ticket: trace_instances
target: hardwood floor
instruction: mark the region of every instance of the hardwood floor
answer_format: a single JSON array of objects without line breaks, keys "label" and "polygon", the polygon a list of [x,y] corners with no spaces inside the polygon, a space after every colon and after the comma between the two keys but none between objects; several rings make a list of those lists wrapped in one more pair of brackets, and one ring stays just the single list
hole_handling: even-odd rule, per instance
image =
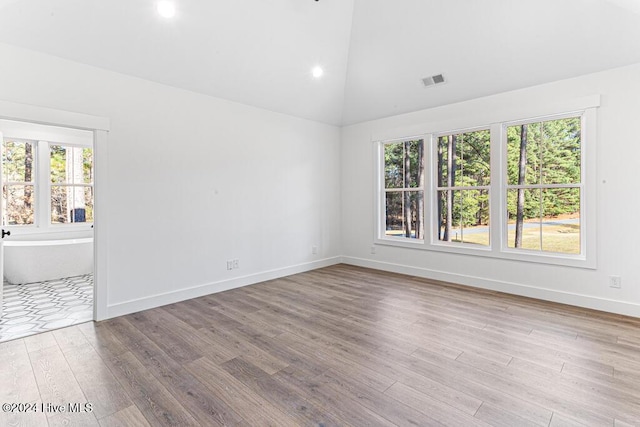
[{"label": "hardwood floor", "polygon": [[488,426],[619,426],[640,425],[640,320],[524,298],[343,265],[339,265],[96,323],[88,323],[0,344],[0,403],[92,404],[92,412],[50,412],[0,413],[0,425],[155,426],[204,426],[227,425],[254,426],[344,425],[361,426]]}]

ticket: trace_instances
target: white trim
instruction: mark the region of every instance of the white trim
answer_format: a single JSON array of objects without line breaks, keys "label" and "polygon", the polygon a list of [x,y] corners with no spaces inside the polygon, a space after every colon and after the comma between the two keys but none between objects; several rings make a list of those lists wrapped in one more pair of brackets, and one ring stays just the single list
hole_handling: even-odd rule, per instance
[{"label": "white trim", "polygon": [[429,279],[453,283],[471,287],[479,288],[548,301],[624,315],[636,317],[640,317],[640,304],[629,303],[624,301],[601,298],[515,283],[490,279],[474,276],[399,264],[376,261],[354,257],[343,256],[341,261],[345,264],[408,275]]},{"label": "white trim", "polygon": [[481,131],[486,131],[490,132],[491,128],[491,124],[484,124],[486,125],[474,126],[448,130],[436,132],[433,132],[432,134],[434,142],[434,149],[438,150],[437,149],[437,139],[444,136],[458,135],[463,134]]},{"label": "white trim", "polygon": [[0,100],[0,119],[16,120],[48,125],[61,126],[87,130],[99,130],[110,131],[110,120],[107,118],[37,106],[16,103]]},{"label": "white trim", "polygon": [[108,248],[108,229],[107,214],[100,215],[98,210],[106,212],[109,205],[107,187],[108,178],[107,171],[107,137],[111,121],[107,118],[60,110],[5,101],[0,100],[0,119],[15,120],[40,124],[66,127],[93,131],[94,149],[95,184],[94,217],[97,213],[100,218],[99,227],[95,220],[94,241],[94,320],[101,320],[106,317],[108,280],[108,262],[107,258]]},{"label": "white trim", "polygon": [[596,230],[597,224],[597,168],[596,158],[597,146],[597,134],[599,126],[598,119],[598,112],[596,108],[590,108],[585,110],[582,119],[581,128],[582,162],[581,179],[585,194],[581,194],[581,224],[583,228],[582,233],[582,252],[586,258],[586,262],[589,267],[594,269],[597,268],[597,259],[596,255],[597,247],[597,234]]},{"label": "white trim", "polygon": [[108,306],[108,243],[109,231],[107,218],[108,206],[108,194],[107,145],[108,132],[103,130],[94,130],[94,137],[94,260],[94,320],[99,321],[107,318]]},{"label": "white trim", "polygon": [[49,144],[45,141],[37,140],[37,152],[35,162],[36,177],[37,181],[35,196],[35,211],[34,226],[31,230],[35,233],[41,233],[49,230],[42,230],[51,224],[51,195],[50,182],[51,178],[50,159],[50,149]]},{"label": "white trim", "polygon": [[0,119],[0,126],[3,130],[4,138],[8,139],[24,141],[39,141],[44,140],[50,143],[63,145],[91,147],[93,144],[93,136],[92,132],[83,129],[37,124],[30,122]]},{"label": "white trim", "polygon": [[[385,177],[384,152],[386,145],[402,143],[412,141],[422,141],[423,145],[423,153],[425,166],[429,159],[428,148],[430,135],[415,135],[410,137],[381,141],[374,141],[375,159],[378,167],[374,169],[374,209],[377,225],[374,230],[373,242],[379,244],[385,244],[412,247],[416,247],[416,245],[424,245],[425,241],[425,237],[429,231],[429,226],[426,221],[427,197],[426,182],[429,181],[427,175],[423,173],[423,181],[421,187],[386,188]],[[386,235],[386,230],[384,224],[386,224],[386,214],[385,209],[387,192],[421,192],[423,193],[423,210],[424,216],[423,221],[424,235],[422,239],[401,237],[390,237]]]},{"label": "white trim", "polygon": [[[508,122],[548,116],[560,112],[582,111],[586,109],[599,107],[601,103],[601,94],[593,95],[556,102],[549,102],[545,100],[531,100],[524,97],[520,99],[516,108],[511,104],[501,108],[483,109],[479,108],[474,117],[456,115],[452,113],[453,119],[421,123],[416,125],[377,129],[373,130],[371,136],[373,141],[402,140],[408,135],[425,135],[449,130],[477,128],[486,127],[493,123]],[[472,103],[481,101],[492,97],[487,97],[434,108],[426,111],[446,111],[457,105],[465,105],[465,109]],[[384,126],[384,119],[380,119],[381,125]]]},{"label": "white trim", "polygon": [[182,301],[254,284],[334,265],[341,263],[342,258],[338,256],[320,260],[277,269],[270,270],[245,276],[237,277],[169,292],[149,296],[107,306],[107,314],[105,318],[111,318]]},{"label": "white trim", "polygon": [[[597,126],[597,114],[595,106],[583,110],[556,114],[549,114],[529,119],[506,122],[501,123],[501,132],[500,145],[502,149],[500,160],[503,172],[507,166],[507,129],[511,126],[544,122],[546,121],[579,117],[581,126],[580,148],[581,154],[581,177],[579,183],[563,184],[548,184],[520,185],[508,184],[506,175],[502,174],[498,177],[500,184],[502,196],[500,210],[501,235],[500,246],[500,253],[506,259],[511,259],[536,262],[543,258],[545,263],[596,269],[595,246],[596,233],[595,226],[595,209],[586,210],[595,204],[592,200],[596,200],[595,143],[595,134]],[[573,255],[535,250],[518,249],[509,247],[507,239],[508,233],[508,222],[506,216],[507,203],[506,196],[508,190],[517,188],[533,188],[542,190],[548,188],[578,188],[580,192],[580,254]],[[592,221],[594,225],[587,227],[588,221]]]},{"label": "white trim", "polygon": [[[4,238],[0,236],[0,278],[4,281]],[[3,283],[0,283],[0,318],[3,314]],[[0,190],[3,186],[3,167],[2,162],[0,156]],[[1,225],[3,210],[0,206],[0,225]],[[0,128],[0,141],[3,141],[3,134]]]},{"label": "white trim", "polygon": [[[89,139],[91,145],[77,143],[69,144],[62,142],[51,142],[49,138],[35,140],[26,138],[2,138],[2,144],[5,140],[31,144],[33,148],[34,157],[33,166],[34,176],[31,182],[3,182],[4,185],[32,185],[34,190],[33,194],[34,206],[34,224],[7,224],[3,227],[13,233],[18,239],[20,235],[32,235],[66,232],[91,232],[93,225],[93,221],[78,223],[53,223],[51,217],[51,201],[52,187],[79,187],[94,188],[94,183],[83,183],[51,182],[51,170],[50,166],[51,146],[57,146],[74,149],[85,148],[93,149],[93,132],[81,131],[92,135]],[[36,125],[26,122],[20,122],[28,128],[32,127],[37,128],[42,132],[42,136],[46,137],[47,129],[59,130],[59,132],[70,131],[75,131],[75,128],[66,128]],[[15,124],[19,122],[9,122],[0,120],[0,128],[4,129],[4,123],[10,123]],[[19,130],[19,125],[13,125],[13,131]]]},{"label": "white trim", "polygon": [[[454,130],[439,130],[420,136],[371,141],[375,151],[374,186],[374,203],[375,221],[373,243],[421,250],[446,252],[460,254],[592,269],[596,268],[596,238],[595,221],[596,180],[595,147],[597,120],[596,107],[600,105],[600,95],[596,95],[564,103],[565,107],[588,106],[583,109],[551,113],[549,107],[532,109],[539,113],[524,119],[519,118],[472,126],[461,126]],[[508,232],[506,192],[509,187],[506,178],[507,157],[506,128],[511,125],[568,118],[581,117],[581,180],[579,184],[555,184],[531,186],[537,188],[579,188],[581,192],[580,203],[580,255],[509,248],[507,240]],[[437,241],[437,204],[435,203],[437,191],[450,188],[446,187],[437,188],[436,141],[439,136],[470,132],[489,129],[491,141],[491,185],[472,187],[472,189],[489,188],[489,245],[483,246],[452,242]],[[384,148],[387,144],[405,141],[413,139],[423,139],[424,145],[426,174],[422,189],[424,196],[423,222],[426,234],[423,239],[398,239],[385,236],[385,213]],[[450,187],[457,190],[467,187]]]},{"label": "white trim", "polygon": [[[490,239],[489,246],[492,254],[496,257],[501,257],[501,242],[506,239],[506,230],[502,226],[495,227],[494,215],[501,215],[502,206],[506,206],[506,192],[500,191],[490,191],[489,194],[489,226],[491,227],[492,220],[494,229],[490,229]],[[506,148],[502,150],[500,149],[507,146],[506,141],[503,141],[502,125],[498,123],[491,124],[490,133],[491,142],[498,141],[498,144],[491,144],[490,149],[490,170],[491,182],[493,182],[506,174],[505,168],[506,162]],[[505,156],[503,159],[502,155],[503,150]]]}]

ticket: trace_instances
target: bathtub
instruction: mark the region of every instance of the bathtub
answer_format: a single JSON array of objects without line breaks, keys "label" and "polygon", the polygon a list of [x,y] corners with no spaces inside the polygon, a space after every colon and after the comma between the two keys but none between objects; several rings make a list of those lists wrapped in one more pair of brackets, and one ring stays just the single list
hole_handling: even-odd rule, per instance
[{"label": "bathtub", "polygon": [[29,241],[4,241],[4,277],[10,284],[22,284],[63,278],[86,274],[93,272],[93,237],[77,239]]}]

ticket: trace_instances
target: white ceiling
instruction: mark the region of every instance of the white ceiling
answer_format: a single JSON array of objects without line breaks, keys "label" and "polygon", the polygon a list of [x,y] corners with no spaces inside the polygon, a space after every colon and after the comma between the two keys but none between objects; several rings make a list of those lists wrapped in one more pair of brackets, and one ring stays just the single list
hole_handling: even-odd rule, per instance
[{"label": "white ceiling", "polygon": [[[163,19],[155,12],[155,0],[0,0],[0,42],[11,44],[189,90],[331,124],[348,124],[460,101],[624,65],[640,62],[640,0],[224,0],[175,0],[178,15],[172,20]],[[447,84],[424,89],[421,78],[444,72]],[[311,68],[320,64],[326,72],[320,80],[311,78]]]}]

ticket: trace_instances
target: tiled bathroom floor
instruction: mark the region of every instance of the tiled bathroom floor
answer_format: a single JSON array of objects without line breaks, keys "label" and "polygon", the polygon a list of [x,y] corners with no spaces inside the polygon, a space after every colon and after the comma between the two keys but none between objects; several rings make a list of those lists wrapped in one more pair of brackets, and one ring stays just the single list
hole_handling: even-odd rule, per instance
[{"label": "tiled bathroom floor", "polygon": [[0,342],[6,341],[42,332],[92,320],[93,316],[93,274],[78,276],[42,282],[19,285],[12,285],[5,282],[3,289],[3,304],[2,317],[0,317]]}]

